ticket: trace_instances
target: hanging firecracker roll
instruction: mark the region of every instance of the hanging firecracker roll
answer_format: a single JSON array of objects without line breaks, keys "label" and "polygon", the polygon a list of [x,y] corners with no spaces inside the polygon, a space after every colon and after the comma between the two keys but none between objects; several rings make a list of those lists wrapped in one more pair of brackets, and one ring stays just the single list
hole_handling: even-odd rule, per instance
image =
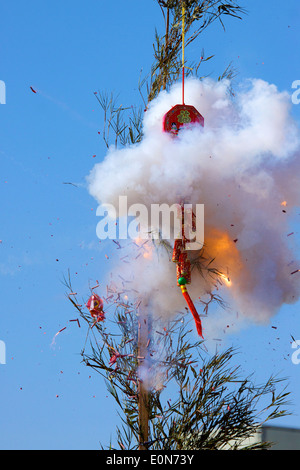
[{"label": "hanging firecracker roll", "polygon": [[191,265],[190,261],[186,252],[182,252],[179,257],[179,261],[177,265],[178,269],[177,274],[177,282],[180,277],[184,277],[186,279],[186,283],[189,284],[191,283]]},{"label": "hanging firecracker roll", "polygon": [[[186,235],[191,233],[192,230],[193,234],[196,230],[196,217],[194,212],[191,207],[187,207],[189,208],[185,208],[184,217],[184,222],[185,231],[184,233],[186,239]],[[191,240],[186,240],[189,241]]]},{"label": "hanging firecracker roll", "polygon": [[177,263],[176,266],[176,273],[177,281],[177,285],[180,286],[179,281],[179,280],[182,276],[181,271],[181,267],[180,263]]},{"label": "hanging firecracker roll", "polygon": [[[176,272],[177,284],[180,288],[188,306],[193,316],[198,334],[203,338],[201,321],[198,313],[187,291],[186,285],[191,283],[191,263],[188,257],[188,254],[186,250],[186,243],[190,241],[186,235],[191,233],[191,228],[193,232],[196,227],[196,218],[192,209],[186,209],[190,211],[188,214],[188,221],[185,220],[184,205],[183,203],[178,206],[178,217],[181,217],[182,224],[181,228],[182,232],[180,233],[181,238],[175,239],[172,257],[172,261],[176,263]],[[188,224],[189,231],[187,231],[187,226]]]},{"label": "hanging firecracker roll", "polygon": [[180,239],[176,239],[174,243],[173,255],[172,256],[172,261],[176,263],[179,261],[179,257],[181,253],[182,249],[182,240]]}]

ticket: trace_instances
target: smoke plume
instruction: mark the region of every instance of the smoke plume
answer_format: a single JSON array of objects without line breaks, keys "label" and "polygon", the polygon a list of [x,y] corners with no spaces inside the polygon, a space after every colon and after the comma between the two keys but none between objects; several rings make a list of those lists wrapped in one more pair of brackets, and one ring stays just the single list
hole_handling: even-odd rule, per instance
[{"label": "smoke plume", "polygon": [[[258,79],[248,80],[239,87],[234,96],[229,93],[229,82],[221,81],[188,79],[185,86],[185,102],[194,106],[204,116],[205,125],[182,130],[176,139],[161,131],[163,116],[173,106],[181,102],[181,85],[177,84],[168,92],[162,92],[150,105],[144,116],[142,142],[120,149],[111,148],[102,162],[95,165],[88,178],[89,192],[102,205],[111,204],[118,209],[120,195],[128,197],[128,206],[142,202],[148,209],[154,203],[173,205],[183,199],[193,204],[204,204],[205,244],[204,250],[208,259],[214,259],[213,266],[225,275],[222,284],[208,272],[204,275],[193,270],[190,294],[198,304],[199,314],[205,304],[199,302],[207,299],[208,294],[216,290],[227,301],[231,311],[238,311],[241,318],[264,322],[277,313],[281,306],[298,301],[300,273],[295,272],[300,266],[295,258],[295,236],[290,234],[291,215],[299,203],[299,131],[291,116],[291,100],[288,93],[279,91],[276,86]],[[153,311],[169,318],[185,307],[176,279],[176,270],[167,252],[163,251],[158,255],[149,242],[137,248],[133,243],[130,264],[121,262],[114,267],[114,272],[125,278],[139,295],[150,297]]]}]

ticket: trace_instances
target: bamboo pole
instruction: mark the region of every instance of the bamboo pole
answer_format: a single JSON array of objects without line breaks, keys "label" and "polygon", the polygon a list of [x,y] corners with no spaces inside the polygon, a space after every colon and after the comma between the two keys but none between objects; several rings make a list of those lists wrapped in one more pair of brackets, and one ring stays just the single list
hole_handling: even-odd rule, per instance
[{"label": "bamboo pole", "polygon": [[[170,16],[169,7],[167,7],[167,14],[166,27],[165,46],[165,55],[164,59],[165,63],[166,65],[167,64],[168,50],[169,46],[169,28]],[[163,79],[163,87],[164,91],[166,89],[167,81],[167,65],[165,67]]]},{"label": "bamboo pole", "polygon": [[185,93],[184,95],[185,89],[185,9],[184,0],[182,3],[182,103],[184,106],[185,102]]},{"label": "bamboo pole", "polygon": [[139,311],[138,347],[139,384],[138,391],[138,404],[139,426],[139,450],[148,450],[149,430],[149,398],[147,372],[148,367],[147,360],[147,346],[149,334],[148,311],[148,303],[144,301],[140,304]]}]

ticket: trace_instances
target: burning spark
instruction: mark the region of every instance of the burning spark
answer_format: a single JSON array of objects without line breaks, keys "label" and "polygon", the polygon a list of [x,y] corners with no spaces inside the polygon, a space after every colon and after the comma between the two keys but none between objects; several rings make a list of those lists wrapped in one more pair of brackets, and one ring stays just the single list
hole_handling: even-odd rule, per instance
[{"label": "burning spark", "polygon": [[146,240],[146,241],[139,237],[138,237],[134,239],[134,243],[141,249],[144,251],[143,256],[146,259],[151,259],[152,257],[152,247],[148,244],[148,240]]},{"label": "burning spark", "polygon": [[233,283],[232,282],[228,276],[222,273],[221,272],[219,276],[223,279],[224,279],[227,285],[228,286],[229,286]]},{"label": "burning spark", "polygon": [[291,275],[296,274],[294,273],[300,272],[300,269],[298,269],[296,270],[292,272],[291,271]]},{"label": "burning spark", "polygon": [[135,244],[138,244],[136,245],[141,246],[142,242],[142,239],[140,237],[136,237],[134,240]]},{"label": "burning spark", "polygon": [[51,345],[52,347],[55,343],[55,340],[58,335],[65,330],[66,330],[66,327],[64,327],[58,331],[54,336],[52,340]]}]

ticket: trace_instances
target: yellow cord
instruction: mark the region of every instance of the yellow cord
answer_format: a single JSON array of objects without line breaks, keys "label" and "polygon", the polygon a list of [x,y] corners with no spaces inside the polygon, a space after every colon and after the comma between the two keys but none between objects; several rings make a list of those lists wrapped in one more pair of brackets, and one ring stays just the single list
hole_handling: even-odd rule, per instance
[{"label": "yellow cord", "polygon": [[184,91],[185,68],[185,10],[184,1],[186,0],[182,0],[182,102],[183,106],[185,104]]},{"label": "yellow cord", "polygon": [[185,57],[185,11],[184,0],[183,0],[182,5],[182,66],[184,69]]}]

